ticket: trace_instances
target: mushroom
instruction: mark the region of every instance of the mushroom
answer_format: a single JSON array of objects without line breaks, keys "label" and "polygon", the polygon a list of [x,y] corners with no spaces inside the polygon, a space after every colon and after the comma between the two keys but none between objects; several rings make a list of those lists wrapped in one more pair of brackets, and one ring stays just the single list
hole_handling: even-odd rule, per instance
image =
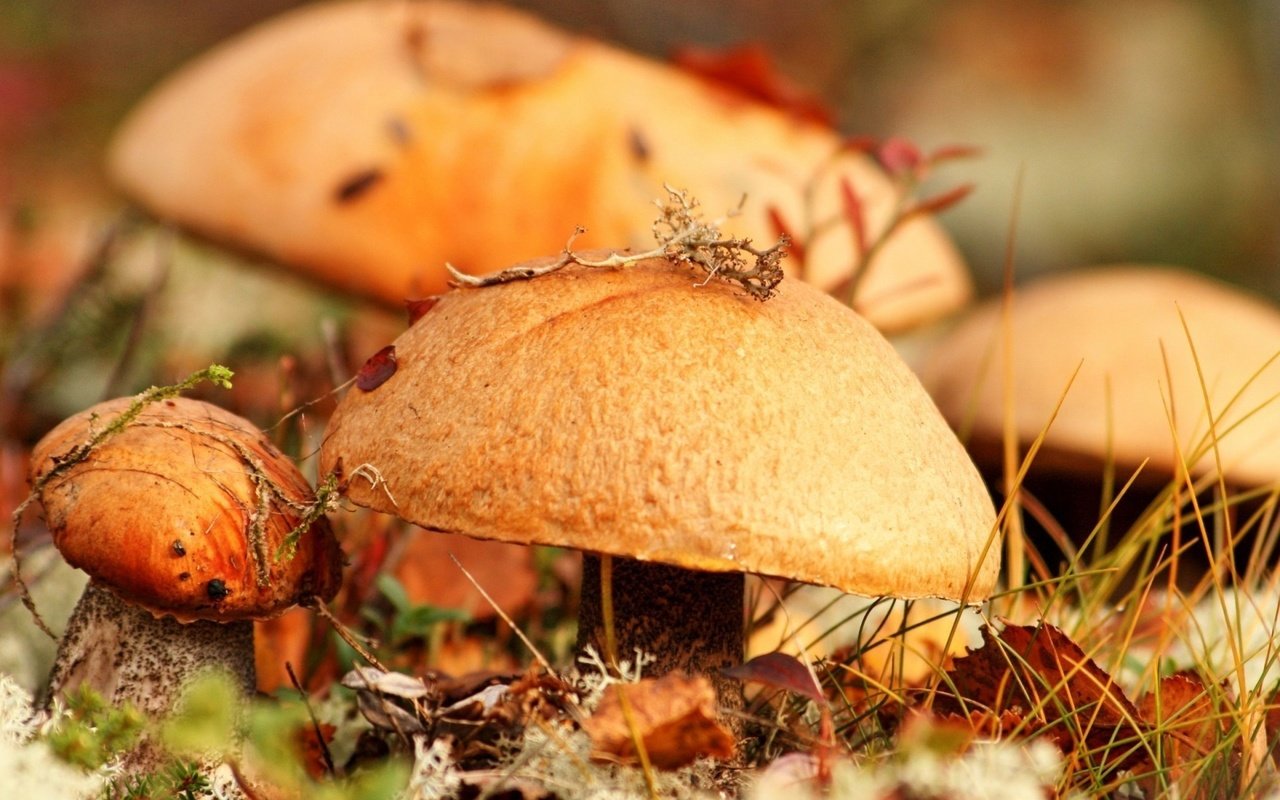
[{"label": "mushroom", "polygon": [[[1272,400],[1280,390],[1280,365],[1273,363],[1280,341],[1280,313],[1272,304],[1226,284],[1175,267],[1124,265],[1067,272],[1042,278],[1015,292],[1011,318],[1012,366],[1016,385],[1009,402],[1019,443],[1025,447],[1044,430],[1065,390],[1065,397],[1028,475],[1033,491],[1049,492],[1052,481],[1071,482],[1074,498],[1050,509],[1082,535],[1098,521],[1099,503],[1080,504],[1080,488],[1089,487],[1097,494],[1104,464],[1111,459],[1121,482],[1145,462],[1139,486],[1163,486],[1176,475],[1183,459],[1194,474],[1216,473],[1216,457],[1228,486],[1255,487],[1280,480],[1280,452],[1272,445],[1280,433],[1280,407]],[[975,309],[935,348],[923,370],[923,381],[950,422],[966,434],[972,455],[990,476],[1001,474],[999,454],[1006,403],[1000,390],[1003,359],[1000,300],[994,299]],[[1217,447],[1206,446],[1216,432]]]},{"label": "mushroom", "polygon": [[[313,493],[297,468],[248,421],[205,402],[179,397],[148,404],[131,421],[123,415],[139,400],[124,398],[101,403],[64,421],[41,439],[33,452],[31,478],[57,548],[70,564],[88,573],[91,579],[66,628],[49,681],[47,701],[87,684],[113,704],[129,702],[153,718],[170,713],[185,684],[205,669],[223,669],[248,696],[254,689],[253,620],[273,616],[308,598],[331,599],[341,581],[341,552],[325,517],[306,514]],[[122,426],[87,450],[82,446],[103,430]],[[293,535],[297,537],[292,553],[282,552]]]},{"label": "mushroom", "polygon": [[868,322],[808,284],[784,279],[774,298],[761,303],[717,279],[695,286],[693,272],[662,259],[647,259],[623,269],[569,267],[531,280],[454,290],[393,343],[395,371],[346,394],[326,429],[320,468],[344,473],[351,500],[433,530],[513,542],[571,547],[586,553],[578,643],[605,651],[601,566],[611,562],[617,656],[629,660],[637,648],[656,658],[647,672],[690,671],[717,679],[724,703],[740,703],[718,671],[742,660],[744,572],[826,584],[869,595],[936,596],[978,603],[992,591],[998,567],[992,504],[972,463],[909,369]]},{"label": "mushroom", "polygon": [[[730,213],[749,195],[751,203],[724,225],[725,234],[765,241],[777,235],[768,212],[772,206],[793,230],[804,228],[807,184],[816,177],[811,218],[829,226],[806,244],[806,278],[827,289],[843,283],[855,261],[853,232],[843,220],[840,180],[849,179],[866,207],[868,237],[884,231],[898,201],[897,190],[882,172],[860,153],[834,157],[842,143],[838,133],[679,70],[558,29],[505,6],[436,2],[338,2],[307,6],[262,24],[195,60],[156,89],[124,122],[111,147],[108,170],[121,190],[157,216],[219,241],[259,253],[343,290],[399,307],[403,300],[446,290],[445,262],[474,274],[561,249],[577,226],[587,229],[576,244],[583,248],[648,242],[653,199],[664,196],[664,183],[691,192],[711,214]],[[932,219],[922,214],[899,227],[879,250],[859,291],[859,308],[881,329],[899,331],[942,316],[968,301],[972,282],[957,250]]]}]

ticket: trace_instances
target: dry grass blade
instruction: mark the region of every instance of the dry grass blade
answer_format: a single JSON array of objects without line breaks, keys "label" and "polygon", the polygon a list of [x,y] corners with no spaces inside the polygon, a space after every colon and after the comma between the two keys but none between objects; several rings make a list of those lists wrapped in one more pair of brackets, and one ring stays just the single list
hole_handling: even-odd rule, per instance
[{"label": "dry grass blade", "polygon": [[549,675],[556,676],[559,675],[546,658],[510,617],[493,599],[490,595],[456,557],[450,554],[450,558],[453,562],[498,615],[529,650],[533,656]]},{"label": "dry grass blade", "polygon": [[1018,462],[1017,448],[1019,443],[1015,413],[1015,393],[1013,321],[1015,246],[1025,171],[1025,163],[1019,167],[1015,181],[1003,267],[1003,280],[1001,306],[1002,385],[1004,490],[1009,510],[1005,531],[1006,579],[1010,588],[1016,590],[1025,582],[1025,534],[1018,502],[1021,474],[1016,478]]}]

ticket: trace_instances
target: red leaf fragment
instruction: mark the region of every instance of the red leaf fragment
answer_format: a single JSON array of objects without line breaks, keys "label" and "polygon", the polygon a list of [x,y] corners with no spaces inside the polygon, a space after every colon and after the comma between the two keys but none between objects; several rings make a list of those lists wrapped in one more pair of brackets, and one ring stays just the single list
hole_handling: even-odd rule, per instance
[{"label": "red leaf fragment", "polygon": [[801,88],[778,72],[767,49],[759,43],[745,43],[734,46],[718,49],[689,46],[677,48],[672,55],[672,63],[686,71],[714,83],[733,89],[746,96],[790,113],[799,118],[829,127],[833,126],[835,115],[818,96]]},{"label": "red leaf fragment", "polygon": [[782,652],[775,651],[751,659],[743,664],[721,670],[725,676],[749,682],[761,683],[772,688],[791,691],[821,704],[824,699],[821,689],[816,682],[808,667],[796,657]]},{"label": "red leaf fragment", "polygon": [[440,296],[429,296],[429,297],[418,299],[409,299],[404,301],[408,315],[408,323],[410,327],[418,321],[436,305],[440,299]]},{"label": "red leaf fragment", "polygon": [[903,214],[906,216],[912,216],[922,214],[937,214],[949,209],[971,194],[975,187],[973,183],[966,183],[946,191],[919,201]]},{"label": "red leaf fragment", "polygon": [[[706,678],[671,673],[658,679],[645,679],[633,684],[611,684],[606,689],[595,712],[583,722],[583,728],[592,739],[592,760],[633,763],[637,760],[635,740],[640,738],[653,766],[663,769],[676,769],[703,757],[728,759],[734,756],[735,741],[731,732],[716,720],[715,692]],[[629,710],[624,710],[623,693]]]},{"label": "red leaf fragment", "polygon": [[394,345],[388,345],[370,357],[360,369],[356,377],[356,386],[363,391],[368,392],[378,388],[396,372],[398,364]]},{"label": "red leaf fragment", "polygon": [[923,158],[918,147],[907,139],[899,137],[890,137],[882,142],[876,152],[876,157],[879,162],[888,172],[897,177],[916,174],[924,162]]},{"label": "red leaf fragment", "polygon": [[945,145],[934,150],[927,156],[927,161],[931,166],[946,161],[970,158],[981,155],[982,149],[976,146],[956,144],[958,145]]}]

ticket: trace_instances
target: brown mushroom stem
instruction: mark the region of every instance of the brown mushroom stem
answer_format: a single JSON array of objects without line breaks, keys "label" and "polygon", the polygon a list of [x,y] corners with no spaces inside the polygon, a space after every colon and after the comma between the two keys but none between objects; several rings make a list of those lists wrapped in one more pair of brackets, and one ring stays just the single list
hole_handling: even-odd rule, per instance
[{"label": "brown mushroom stem", "polygon": [[[654,659],[645,666],[644,675],[653,676],[679,671],[706,676],[716,689],[719,707],[730,714],[744,707],[741,685],[721,675],[722,669],[742,663],[744,650],[744,608],[745,576],[741,573],[717,573],[697,571],[651,562],[614,557],[612,569],[612,597],[616,658],[632,662],[637,649]],[[601,578],[601,556],[586,553],[583,562],[582,597],[579,618],[578,650],[590,645],[599,653],[606,654]]]},{"label": "brown mushroom stem", "polygon": [[[45,696],[45,705],[85,684],[93,689],[114,707],[130,703],[152,720],[162,718],[171,712],[188,682],[213,668],[227,672],[247,698],[256,688],[252,621],[218,623],[204,620],[182,623],[169,616],[157,617],[143,608],[128,603],[98,583],[90,581],[76,606],[60,643]],[[130,764],[145,768],[161,755],[144,742],[130,758]]]}]

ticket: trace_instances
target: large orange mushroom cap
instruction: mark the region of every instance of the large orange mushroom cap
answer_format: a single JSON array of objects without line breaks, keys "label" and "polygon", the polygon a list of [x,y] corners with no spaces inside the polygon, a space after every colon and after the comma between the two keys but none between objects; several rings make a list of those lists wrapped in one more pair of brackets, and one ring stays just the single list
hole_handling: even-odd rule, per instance
[{"label": "large orange mushroom cap", "polygon": [[532,280],[453,291],[395,341],[397,371],[375,388],[350,390],[330,420],[321,454],[322,468],[344,467],[354,502],[400,516],[427,528],[507,541],[556,545],[704,571],[761,573],[828,585],[867,595],[934,596],[977,602],[990,595],[998,573],[998,548],[988,547],[996,516],[977,470],[911,371],[878,332],[855,313],[806,283],[784,279],[773,298],[761,303],[722,280],[699,285],[693,271],[658,258],[619,269],[567,268]]},{"label": "large orange mushroom cap", "polygon": [[[118,186],[152,212],[220,241],[266,255],[334,286],[399,306],[404,299],[444,291],[446,261],[470,273],[486,272],[561,248],[577,226],[586,228],[579,247],[652,246],[653,199],[665,197],[664,183],[691,192],[711,218],[749,202],[722,230],[764,243],[777,235],[768,213],[772,207],[797,231],[806,216],[806,187],[814,178],[812,221],[824,224],[841,220],[840,180],[849,179],[866,208],[869,236],[884,230],[897,202],[896,188],[868,158],[852,152],[831,161],[841,142],[836,133],[674,68],[562,31],[502,6],[432,1],[315,3],[265,23],[201,57],[157,88],[127,119],[110,149],[109,169]],[[956,309],[971,297],[971,279],[955,248],[933,220],[922,214],[899,227],[878,252],[860,289],[859,310],[884,331],[908,328]],[[807,279],[828,290],[846,280],[855,261],[853,230],[836,223],[807,244]]]},{"label": "large orange mushroom cap", "polygon": [[[248,421],[208,403],[179,397],[149,405],[131,422],[93,447],[85,457],[44,482],[39,495],[54,541],[66,560],[129,602],[182,620],[205,619],[219,622],[273,616],[309,596],[331,599],[340,584],[342,555],[327,520],[321,515],[299,538],[292,557],[277,551],[302,520],[301,507],[314,501],[311,488],[295,466]],[[102,403],[64,421],[38,443],[31,458],[33,484],[125,411],[134,400],[123,398]]]}]

